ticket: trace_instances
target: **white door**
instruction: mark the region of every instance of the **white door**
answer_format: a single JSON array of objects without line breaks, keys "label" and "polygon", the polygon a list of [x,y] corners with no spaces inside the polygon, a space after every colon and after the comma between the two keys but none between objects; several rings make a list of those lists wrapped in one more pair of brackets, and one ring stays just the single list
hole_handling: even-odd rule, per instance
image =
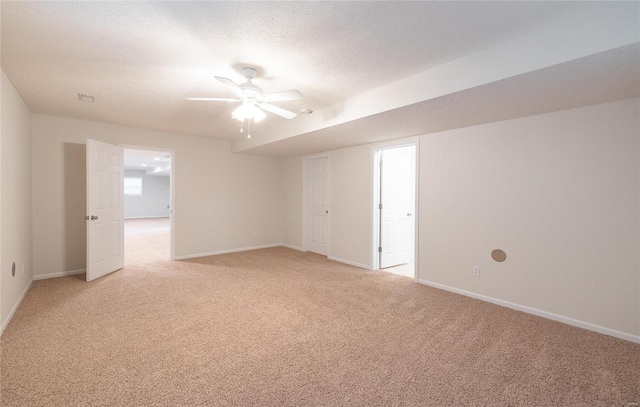
[{"label": "white door", "polygon": [[113,145],[87,139],[87,153],[86,157],[87,175],[87,261],[86,281],[91,281],[112,272],[124,267],[124,198],[123,185],[124,179],[123,154],[123,148]]},{"label": "white door", "polygon": [[308,250],[319,254],[328,255],[329,211],[329,161],[327,157],[313,159],[307,160],[307,202]]},{"label": "white door", "polygon": [[380,201],[381,205],[380,214],[380,269],[408,263],[412,260],[414,248],[414,217],[415,195],[415,146],[402,147],[384,150],[380,152],[381,165],[380,170]]}]

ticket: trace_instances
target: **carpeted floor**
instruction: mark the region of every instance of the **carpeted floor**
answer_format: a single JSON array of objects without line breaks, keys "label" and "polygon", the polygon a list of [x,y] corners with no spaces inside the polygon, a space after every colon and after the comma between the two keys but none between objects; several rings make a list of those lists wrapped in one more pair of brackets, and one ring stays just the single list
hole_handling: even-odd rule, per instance
[{"label": "carpeted floor", "polygon": [[84,282],[84,275],[35,281],[0,341],[2,353],[0,405],[8,406],[623,406],[640,401],[640,345],[602,335],[414,283],[411,279],[383,272],[370,272],[331,261],[321,256],[282,248],[276,248],[175,262],[167,261],[129,267],[93,282]]},{"label": "carpeted floor", "polygon": [[169,238],[170,228],[170,218],[161,218],[126,219],[124,223],[125,245],[125,266],[132,266],[152,263],[170,259],[170,242]]}]

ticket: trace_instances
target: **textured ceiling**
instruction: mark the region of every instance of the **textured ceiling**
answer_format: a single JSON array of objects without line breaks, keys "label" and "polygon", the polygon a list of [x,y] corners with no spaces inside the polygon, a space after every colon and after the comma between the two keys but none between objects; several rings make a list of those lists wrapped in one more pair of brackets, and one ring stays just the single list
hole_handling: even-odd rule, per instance
[{"label": "textured ceiling", "polygon": [[124,168],[130,170],[141,170],[148,171],[152,175],[159,175],[159,174],[153,172],[159,170],[164,170],[160,175],[165,175],[169,175],[169,171],[171,166],[171,154],[164,151],[154,151],[125,148],[124,151]]},{"label": "textured ceiling", "polygon": [[[302,101],[279,103],[292,111],[307,107],[316,111],[377,88],[581,16],[609,6],[608,2],[202,2],[2,2],[2,67],[33,113],[38,113],[189,134],[233,139],[238,137],[238,122],[229,118],[234,105],[221,102],[191,102],[183,100],[185,96],[230,97],[229,91],[213,79],[213,74],[242,82],[240,67],[253,66],[259,71],[255,83],[269,93],[296,88],[306,96]],[[450,110],[465,109],[468,103],[463,95],[450,95],[441,100],[428,101],[367,118],[349,124],[350,144],[379,140],[381,129],[392,129],[400,122],[423,116],[441,102]],[[249,152],[279,155],[338,147],[344,139],[330,134],[344,134],[346,128],[340,127],[310,133],[279,143]],[[452,122],[458,115],[450,112],[441,115],[437,125],[414,125],[409,128],[424,132],[519,115],[535,114],[542,110],[533,103],[501,112],[483,108],[463,121]],[[538,83],[491,85],[483,91],[495,95],[496,105],[509,107],[510,92],[527,92],[540,87]],[[587,91],[605,97],[582,97],[566,87],[568,102],[547,105],[562,108],[623,95],[612,89]],[[269,114],[267,126],[276,127],[286,120]],[[522,78],[556,83],[558,78],[541,75]],[[79,102],[77,93],[94,95],[95,103]],[[591,85],[583,80],[580,84],[588,89]],[[558,72],[571,78],[572,72]]]},{"label": "textured ceiling", "polygon": [[619,100],[640,96],[640,44],[636,44],[586,57],[453,94],[414,104],[406,108],[396,109],[343,124],[285,139],[276,143],[266,144],[243,151],[252,154],[284,157],[426,134],[458,128]]}]

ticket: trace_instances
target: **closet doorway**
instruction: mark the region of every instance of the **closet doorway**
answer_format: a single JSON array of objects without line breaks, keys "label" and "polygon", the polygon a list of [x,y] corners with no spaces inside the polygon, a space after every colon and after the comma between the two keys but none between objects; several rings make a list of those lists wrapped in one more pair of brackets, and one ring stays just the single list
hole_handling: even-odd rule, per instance
[{"label": "closet doorway", "polygon": [[405,145],[374,149],[374,212],[374,234],[373,238],[374,246],[374,269],[380,269],[416,279],[416,234],[417,216],[416,211],[417,145],[413,143]]}]

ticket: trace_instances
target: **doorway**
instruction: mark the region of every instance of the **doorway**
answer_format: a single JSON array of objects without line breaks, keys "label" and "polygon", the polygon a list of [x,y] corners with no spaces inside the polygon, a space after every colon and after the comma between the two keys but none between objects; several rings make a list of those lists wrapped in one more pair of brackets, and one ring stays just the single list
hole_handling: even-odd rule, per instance
[{"label": "doorway", "polygon": [[148,147],[141,147],[125,146],[124,151],[124,248],[125,266],[132,266],[174,259],[173,230],[173,192],[174,188],[173,165],[173,151]]},{"label": "doorway", "polygon": [[326,256],[328,255],[329,237],[329,221],[330,169],[330,159],[328,155],[316,156],[304,158],[303,180],[304,190],[303,231],[303,249]]},{"label": "doorway", "polygon": [[381,148],[373,150],[374,162],[374,176],[373,195],[374,211],[373,227],[374,257],[373,262],[374,268],[409,277],[416,279],[416,228],[417,216],[416,211],[417,147],[416,143],[405,145]]}]

